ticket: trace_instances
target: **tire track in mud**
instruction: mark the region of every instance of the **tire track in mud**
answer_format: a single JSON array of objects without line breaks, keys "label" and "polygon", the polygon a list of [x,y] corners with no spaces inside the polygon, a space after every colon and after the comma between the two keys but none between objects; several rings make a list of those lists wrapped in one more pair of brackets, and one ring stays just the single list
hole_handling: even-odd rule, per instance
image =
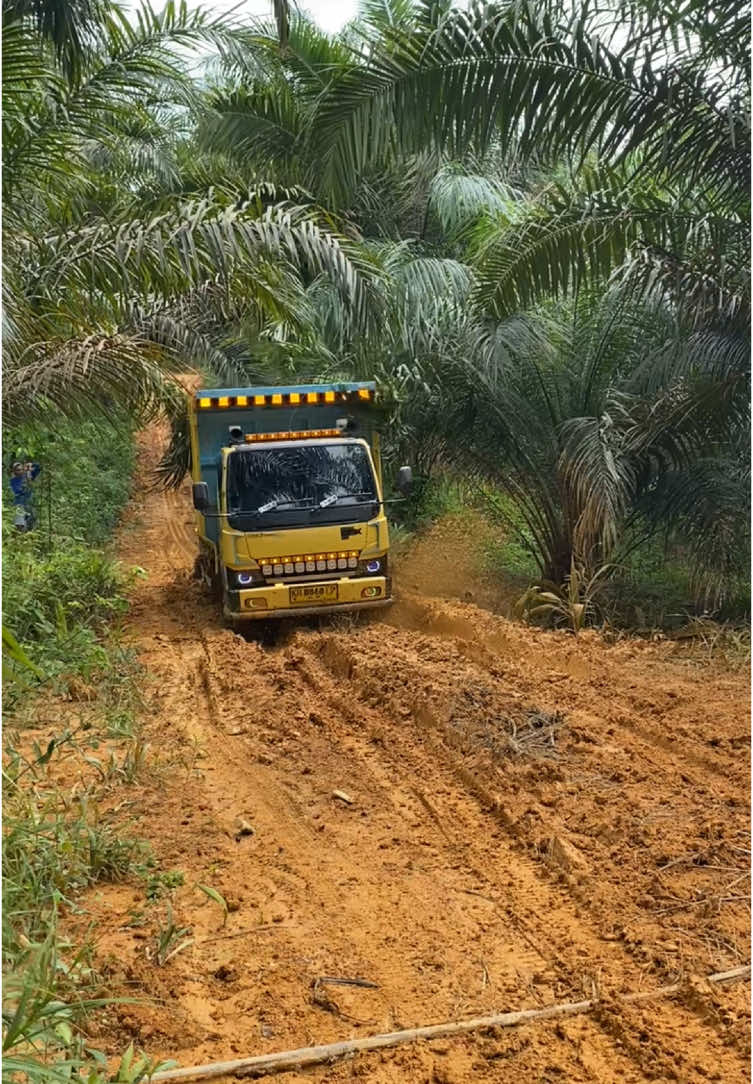
[{"label": "tire track in mud", "polygon": [[[549,970],[548,982],[556,982],[557,997],[569,997],[573,988],[583,993],[583,987],[566,978],[567,971],[545,943],[540,931],[538,940],[534,936],[542,910],[548,912],[556,926],[558,915],[561,926],[566,920],[566,900],[547,898],[532,901],[530,897],[543,894],[528,872],[502,875],[501,869],[510,863],[506,854],[498,857],[499,875],[492,876],[468,858],[469,824],[478,832],[479,818],[476,804],[455,796],[452,830],[457,839],[451,846],[449,866],[443,860],[444,839],[449,833],[436,824],[436,819],[443,820],[442,813],[427,812],[423,802],[415,800],[418,788],[413,781],[427,775],[433,750],[415,759],[412,750],[407,765],[404,750],[399,757],[387,754],[385,729],[388,720],[364,707],[348,711],[342,695],[332,684],[328,672],[320,668],[317,659],[306,653],[301,657],[296,644],[284,667],[294,671],[291,680],[300,675],[308,688],[315,690],[317,703],[332,708],[322,748],[334,780],[338,779],[338,762],[345,763],[355,794],[368,789],[372,816],[378,809],[388,808],[399,818],[385,828],[400,835],[390,837],[391,847],[410,851],[410,828],[418,829],[421,844],[431,843],[434,879],[440,872],[445,882],[444,905],[448,912],[443,925],[456,926],[459,920],[464,928],[455,934],[464,933],[469,948],[482,936],[487,938],[497,930],[513,931],[528,948],[523,951],[513,943],[506,947],[507,961],[487,943],[480,953],[483,970],[498,974],[501,962],[507,962],[510,975],[506,989],[514,991],[513,1001],[534,993],[535,1004],[550,1000],[549,990],[537,991],[530,979],[541,982],[541,973]],[[405,944],[403,940],[394,960],[387,944],[379,943],[379,960],[371,959],[368,974],[380,978],[398,973],[397,987],[410,980],[410,968],[405,966]],[[457,989],[454,1003],[435,1009],[434,1016],[481,1012],[499,1004],[499,1000],[467,999]],[[467,916],[451,916],[456,904],[453,893],[485,901],[490,907],[480,906],[481,919],[475,918],[469,929]],[[279,671],[270,656],[263,656],[256,670],[256,682],[265,681],[274,689],[279,685]],[[607,1033],[603,1040],[592,1039],[602,1058],[614,1065],[624,1060]],[[404,869],[414,881],[429,869],[420,870],[420,858],[410,857]],[[377,740],[378,756],[367,746],[373,743],[362,735],[363,727],[372,732],[375,726],[383,736]],[[431,773],[440,790],[451,790],[452,780],[443,780],[432,762]],[[638,1067],[629,1065],[632,1057],[624,1065],[624,1079],[644,1079],[642,1070],[635,1076]],[[379,929],[383,909],[373,894],[369,900]],[[364,914],[360,903],[356,911],[350,914],[350,921],[359,924],[363,935]],[[321,905],[316,886],[307,877],[306,892]],[[392,909],[394,919],[399,915],[398,899],[380,901]],[[401,918],[421,927],[416,915],[409,916],[403,906]],[[411,908],[425,902],[408,891]],[[329,861],[319,859],[319,876],[325,875]],[[650,1059],[654,1076],[658,1051],[652,1050]],[[361,855],[369,867],[375,862],[373,853],[367,860],[368,849]],[[356,757],[359,764],[369,764],[366,773],[355,770]],[[318,759],[316,751],[309,746],[306,751],[308,759]],[[505,902],[505,893],[518,903],[516,908]],[[361,851],[367,843],[362,833],[358,842]],[[438,961],[429,959],[432,970],[442,966]],[[215,667],[225,660],[214,653]],[[492,823],[481,826],[495,834]],[[386,839],[377,840],[378,848],[386,845]],[[320,936],[324,942],[332,935],[323,932]],[[436,942],[437,932],[431,929],[431,940]],[[375,940],[373,933],[368,933],[367,941]],[[404,1010],[400,1015],[400,1022],[405,1022]],[[639,1058],[647,1068],[646,1056]],[[347,846],[347,841],[340,840],[340,847]],[[424,970],[418,960],[417,971]],[[604,1079],[597,1075],[590,1079]]]},{"label": "tire track in mud", "polygon": [[[519,689],[536,689],[540,696],[542,676],[561,689],[565,701],[569,700],[569,682],[579,683],[586,682],[595,687],[602,686],[595,666],[580,658],[572,640],[564,647],[560,633],[559,644],[541,644],[541,638],[558,634],[534,633],[526,638],[525,651],[529,667],[537,671],[535,681],[517,663],[521,653],[520,632],[506,622],[506,632],[494,627],[501,622],[489,614],[476,610],[472,617],[466,614],[474,608],[457,603],[453,609],[411,596],[404,596],[393,612],[385,615],[385,622],[394,627],[451,641],[469,658],[484,662],[493,673],[514,675]],[[702,742],[686,728],[677,738],[643,722],[635,713],[665,718],[680,705],[676,688],[655,690],[652,698],[633,691],[638,685],[638,680],[625,693],[604,682],[604,711],[602,716],[585,716],[589,724],[600,723],[604,717],[611,724],[630,730],[646,748],[638,753],[653,765],[652,750],[662,755],[658,763],[662,766],[667,754],[679,763],[685,762],[704,772],[713,772],[722,782],[729,782],[731,769],[737,786],[746,779],[745,766],[740,757],[723,756],[708,740],[702,740],[703,751],[688,747]],[[742,721],[739,736],[730,740],[738,748],[747,748],[749,736]],[[693,785],[704,785],[697,779],[692,779]],[[664,701],[663,708],[656,700]]]},{"label": "tire track in mud", "polygon": [[[568,804],[575,807],[575,813],[569,811],[565,818],[557,817],[557,809],[561,799],[556,790],[577,794],[579,801],[588,800],[595,796],[587,794],[584,787],[574,788],[567,783],[576,774],[562,761],[566,769],[564,773],[561,767],[553,767],[545,762],[533,767],[533,780],[535,785],[531,785],[531,769],[526,780],[526,802],[538,798],[542,801],[533,803],[535,808],[528,810],[528,814],[534,813],[534,824],[530,825],[530,816],[524,816],[515,820],[505,808],[500,794],[491,793],[488,786],[475,787],[476,791],[488,805],[498,805],[502,820],[526,845],[530,853],[540,861],[550,859],[553,855],[547,854],[540,844],[541,830],[532,833],[529,829],[536,826],[536,819],[542,823],[549,823],[549,830],[556,833],[564,831],[578,846],[587,842],[578,836],[587,825],[578,824],[578,802]],[[745,834],[745,822],[744,785],[740,786],[739,792],[740,796],[732,799],[710,792],[714,801],[707,801],[707,789],[700,787],[692,793],[692,802],[688,802],[686,779],[681,775],[677,781],[667,777],[667,771],[665,766],[660,774],[663,790],[658,791],[661,804],[666,807],[669,799],[672,808],[671,817],[676,822],[685,819],[691,826],[694,819],[700,822],[700,827],[713,832],[720,830],[721,844],[725,847],[729,845],[731,833],[726,832],[724,822],[730,806],[740,808],[743,813],[738,830],[741,836]],[[574,877],[565,875],[563,879],[578,903],[583,904],[589,897],[593,903],[597,902],[599,894],[593,878],[588,874]],[[588,840],[589,849],[596,854],[598,866],[601,875],[610,864],[610,857],[606,848],[598,846],[598,838],[602,835],[620,835],[613,830],[619,827],[619,818],[624,814],[616,812],[613,825],[604,823],[597,825],[596,840]],[[642,830],[648,837],[643,840],[638,839],[637,843],[647,843],[656,850],[662,842],[661,833],[652,833],[645,829],[640,829],[640,820],[633,826],[637,837]],[[613,774],[618,781],[618,789],[630,791],[631,787],[626,785],[626,776],[635,775],[634,764],[635,760],[634,751],[631,751],[630,762],[627,772],[618,771]],[[435,709],[427,714],[435,727],[439,726],[447,738],[448,726],[444,711]],[[402,666],[407,670],[412,661],[413,673],[418,677],[421,671],[421,661],[415,658],[415,653],[409,645],[409,651],[413,656],[411,661],[407,652],[403,652]],[[348,658],[346,647],[342,657],[337,650],[333,654],[333,661],[338,667],[338,672],[352,672],[354,663],[346,663],[342,660]],[[595,795],[598,805],[607,805],[625,808],[630,812],[630,803],[615,801],[615,796],[607,797]],[[495,759],[487,757],[485,767],[488,778],[494,779],[496,773],[498,785],[500,771]],[[649,882],[653,879],[661,881],[660,866],[669,860],[657,858],[655,871],[648,868],[638,871],[648,874]],[[406,695],[405,700],[410,704],[413,699],[412,711],[419,720],[426,711],[425,705],[418,703],[410,695]],[[547,774],[554,780],[555,793],[542,796],[540,783],[547,783]],[[637,774],[638,789],[632,783],[632,790],[637,791],[644,789],[649,778],[643,770]],[[476,681],[486,680],[493,671],[488,669],[480,672],[476,668]],[[577,733],[583,726],[584,720],[589,721],[582,711],[577,716]],[[637,852],[645,860],[651,854],[638,845]],[[454,740],[454,744],[466,742],[465,738],[459,738],[450,731],[450,738]],[[445,651],[445,663],[449,666],[453,664]],[[505,694],[501,699],[501,710],[505,710]],[[747,916],[742,923],[743,930],[747,929]],[[611,755],[615,747],[610,744],[607,751]],[[616,856],[622,861],[625,856],[623,851]],[[508,758],[508,768],[516,769],[518,765],[510,765]],[[644,887],[649,890],[653,887],[648,882]],[[645,793],[642,797],[642,805],[646,804]],[[598,728],[592,725],[590,730],[598,732]],[[462,782],[468,783],[468,779],[460,777]],[[605,935],[610,937],[610,930],[605,930]],[[574,841],[571,837],[574,830],[576,834]],[[654,781],[658,774],[654,771]],[[474,790],[474,780],[470,784]],[[637,950],[645,954],[645,949]],[[663,886],[659,884],[660,894]],[[714,825],[714,814],[717,819]],[[389,684],[385,681],[385,688]],[[610,733],[610,742],[613,740]],[[376,665],[378,671],[378,659]]]},{"label": "tire track in mud", "polygon": [[[719,872],[673,864],[678,855],[703,848],[716,865],[733,864],[733,842],[745,829],[738,736],[744,692],[729,679],[716,686],[719,746],[702,744],[706,717],[699,679],[676,674],[666,656],[532,632],[466,605],[406,598],[379,623],[329,622],[319,631],[288,629],[266,645],[219,628],[219,614],[187,573],[195,547],[187,485],[179,496],[148,495],[137,510],[144,523],[124,536],[123,554],[150,572],[135,592],[130,629],[155,680],[149,738],[168,762],[186,766],[140,791],[144,824],[162,863],[184,869],[186,886],[175,893],[176,918],[193,928],[196,944],[160,970],[146,964],[140,939],[122,926],[127,890],[115,887],[90,903],[100,921],[102,953],[115,949],[125,961],[124,991],[143,990],[163,1003],[131,1013],[117,1038],[141,1038],[152,1054],[197,1063],[472,1014],[548,1003],[601,990],[605,1000],[596,1014],[506,1035],[469,1037],[447,1044],[403,1050],[286,1079],[348,1081],[358,1071],[378,1084],[401,1081],[553,1081],[738,1080],[746,1073],[746,988],[710,992],[699,983],[680,999],[643,1008],[615,1003],[613,993],[651,988],[677,976],[734,966],[747,951],[745,918],[734,903],[702,919],[697,907],[682,913],[686,933],[656,911],[671,893],[708,892]],[[564,716],[547,757],[536,745],[508,747],[509,721],[559,709]],[[311,982],[322,973],[360,975],[378,982],[379,991],[337,988],[335,1012],[312,1003]],[[223,927],[191,886],[211,883],[233,904]],[[680,716],[671,750],[659,727]],[[644,722],[646,701],[663,712],[657,725]],[[154,462],[160,440],[147,434],[145,456]],[[239,835],[238,818],[246,820],[254,834]]]},{"label": "tire track in mud", "polygon": [[[461,843],[453,845],[453,867],[461,867],[474,878],[471,892],[490,901],[506,928],[512,928],[539,956],[528,962],[554,970],[560,981],[550,996],[567,997],[590,993],[587,980],[617,975],[630,989],[641,983],[641,962],[630,961],[629,946],[606,943],[577,916],[572,915],[567,892],[548,882],[515,847],[502,836],[494,844],[500,853],[491,865],[485,852],[483,864],[468,855],[471,832],[466,828],[461,833]],[[348,676],[354,666],[340,637],[325,636],[300,638],[282,653],[288,685],[299,676],[316,692],[317,703],[328,705],[342,722],[337,728],[331,720],[327,730],[329,760],[333,759],[332,743],[345,741],[349,757],[357,753],[359,762],[369,762],[372,793],[376,774],[378,801],[399,791],[401,778],[407,772],[414,779],[432,778],[441,792],[449,790],[445,779],[437,781],[437,764],[448,760],[447,751],[433,742],[423,750],[425,734],[409,734],[409,720],[401,713],[400,734],[385,735],[395,730],[394,720],[386,713],[372,709],[361,700],[358,689]],[[669,1050],[654,1043],[646,1051],[638,1044],[631,1055],[641,1069],[654,1075],[660,1067],[671,1078],[678,1017],[688,1017],[688,1009],[676,1007],[670,1011]],[[615,1005],[611,1015],[606,1005],[597,1017],[609,1040],[624,1027],[626,1019],[637,1015]],[[279,688],[279,659],[265,652],[255,670],[256,679],[268,680],[273,688]],[[724,1021],[701,999],[689,1007],[691,1016],[700,1013],[706,1023],[724,1025]],[[213,670],[221,670],[227,663],[225,645],[213,654]],[[400,798],[403,814],[416,787],[410,786]],[[453,824],[455,835],[463,821],[455,801]],[[380,754],[376,768],[371,744],[376,731]],[[706,1030],[703,1045],[711,1049],[717,1045]],[[409,815],[420,818],[421,810],[414,802]],[[467,1011],[483,1011],[488,1006],[472,1004]],[[441,805],[434,798],[433,806],[442,820]],[[481,830],[494,835],[494,828],[487,822]],[[506,898],[499,899],[498,885],[504,885]],[[450,768],[458,769],[450,747]],[[312,642],[318,645],[315,654],[306,649]],[[474,809],[473,825],[478,832],[478,815]],[[657,1015],[667,1015],[664,1008]]]},{"label": "tire track in mud", "polygon": [[[608,909],[608,900],[599,898],[591,878],[573,877],[563,871],[560,864],[518,830],[499,800],[458,757],[473,752],[471,744],[459,738],[437,714],[428,709],[418,700],[410,713],[419,728],[437,735],[440,742],[433,742],[429,754],[432,763],[447,763],[459,782],[478,798],[481,804],[510,834],[503,842],[511,847],[503,862],[506,869],[516,862],[545,883],[550,899],[536,899],[536,906],[527,914],[522,900],[531,894],[529,880],[524,891],[518,886],[515,911],[507,911],[506,918],[526,941],[533,920],[540,928],[549,916],[552,921],[539,936],[537,947],[544,943],[549,947],[538,950],[562,976],[571,976],[570,994],[577,996],[589,992],[581,958],[584,945],[588,945],[588,957],[592,973],[609,981],[609,975],[618,974],[629,986],[646,979],[646,953],[635,949],[635,945],[629,941],[615,945],[611,960],[606,958],[604,940],[615,941],[594,910]],[[354,671],[353,661],[344,645],[326,639],[319,654],[336,678],[350,681]],[[720,1014],[710,1011],[709,998],[695,998],[688,1007],[719,1030],[722,1042],[727,1039],[727,1023]],[[352,702],[361,699],[352,682],[346,698],[341,692],[328,697],[354,725],[358,723],[362,707],[354,712]],[[561,906],[568,903],[567,896],[573,897],[577,905],[577,924],[563,920]],[[466,861],[480,881],[489,883],[488,874]],[[310,671],[308,677],[317,692],[325,691],[322,679],[311,681]],[[666,968],[658,967],[656,981],[666,981]],[[565,889],[560,892],[552,882],[552,872]],[[630,974],[630,956],[637,956],[634,974]],[[552,902],[551,895],[557,898],[560,910]],[[657,1053],[655,1049],[651,1054],[655,1064]],[[579,945],[573,955],[572,943]]]}]

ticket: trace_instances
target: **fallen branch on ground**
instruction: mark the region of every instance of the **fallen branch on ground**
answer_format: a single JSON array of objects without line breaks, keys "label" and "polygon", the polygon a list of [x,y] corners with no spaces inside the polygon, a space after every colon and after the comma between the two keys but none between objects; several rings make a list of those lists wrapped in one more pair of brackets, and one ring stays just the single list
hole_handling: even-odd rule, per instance
[{"label": "fallen branch on ground", "polygon": [[[163,1082],[237,1075],[259,1076],[329,1062],[350,1054],[389,1047],[408,1042],[452,1036],[488,1028],[505,1028],[566,1015],[586,1014],[598,1005],[598,998],[583,1001],[559,1004],[540,1009],[525,1010],[438,1024],[351,1040],[229,1061],[162,1071],[151,1076],[152,1084]],[[672,996],[686,988],[684,983],[676,983],[659,989],[623,996],[620,1001],[631,1003]],[[707,977],[708,983],[717,984],[750,979],[751,965],[746,965],[726,972],[715,973]]]}]

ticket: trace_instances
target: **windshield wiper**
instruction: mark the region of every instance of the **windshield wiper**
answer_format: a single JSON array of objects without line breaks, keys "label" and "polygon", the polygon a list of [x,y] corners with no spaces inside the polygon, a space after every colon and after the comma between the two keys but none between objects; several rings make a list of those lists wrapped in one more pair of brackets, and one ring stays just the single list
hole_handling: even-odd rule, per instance
[{"label": "windshield wiper", "polygon": [[332,494],[326,497],[319,503],[318,508],[325,508],[336,504],[338,501],[348,499],[366,497],[372,499],[365,501],[357,501],[356,504],[373,503],[377,502],[377,497],[368,492],[363,492],[359,493],[353,493],[336,495]]},{"label": "windshield wiper", "polygon": [[277,509],[292,508],[296,508],[311,503],[312,498],[308,497],[292,501],[281,501],[273,500],[261,506],[255,510],[256,514],[263,514]]}]

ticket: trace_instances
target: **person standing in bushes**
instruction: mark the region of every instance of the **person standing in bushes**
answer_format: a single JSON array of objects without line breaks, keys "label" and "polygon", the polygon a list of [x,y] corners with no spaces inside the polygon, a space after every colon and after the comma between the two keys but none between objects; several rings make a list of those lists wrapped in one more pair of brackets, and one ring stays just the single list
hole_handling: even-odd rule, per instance
[{"label": "person standing in bushes", "polygon": [[33,525],[33,518],[30,505],[32,492],[31,485],[40,473],[41,467],[37,463],[16,461],[12,466],[11,470],[10,487],[13,493],[14,513],[14,526],[21,531],[29,531]]}]

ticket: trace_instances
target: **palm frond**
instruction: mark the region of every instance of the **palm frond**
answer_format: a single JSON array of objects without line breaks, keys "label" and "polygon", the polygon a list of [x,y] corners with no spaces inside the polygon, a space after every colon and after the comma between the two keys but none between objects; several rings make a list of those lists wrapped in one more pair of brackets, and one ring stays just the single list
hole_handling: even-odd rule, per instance
[{"label": "palm frond", "polygon": [[478,263],[478,301],[496,315],[526,307],[544,296],[560,296],[569,290],[607,282],[614,269],[630,263],[623,276],[645,295],[662,291],[689,309],[703,302],[705,314],[724,312],[730,317],[750,304],[745,289],[745,271],[730,256],[737,251],[744,252],[745,222],[689,202],[684,204],[634,181],[626,183],[624,173],[601,169],[583,172],[575,189],[553,184],[518,223],[510,227],[505,220],[482,223],[474,240]]},{"label": "palm frond", "polygon": [[[128,111],[159,94],[159,100],[185,106],[198,102],[197,89],[189,77],[186,65],[175,52],[176,47],[188,49],[207,44],[222,46],[234,36],[225,19],[209,17],[202,9],[190,9],[185,0],[169,0],[159,13],[144,0],[141,7],[129,17],[117,7],[108,8],[102,18],[102,39],[69,83],[60,82],[53,69],[43,73],[38,95],[27,97],[25,110],[12,109],[3,145],[4,180],[6,200],[27,185],[32,188],[45,179],[51,184],[57,175],[65,175],[81,164],[81,141],[94,140],[110,146],[117,140],[117,132],[128,119]],[[15,34],[12,56],[20,47]]]},{"label": "palm frond", "polygon": [[169,370],[176,365],[177,359],[155,343],[136,336],[115,335],[109,336],[93,333],[83,338],[68,338],[34,343],[27,349],[21,363],[5,370],[3,377],[3,406],[6,422],[10,424],[31,418],[44,418],[51,402],[67,415],[98,414],[127,410],[143,422],[167,408],[183,393],[179,385],[169,377]]},{"label": "palm frond", "polygon": [[[109,6],[104,0],[3,0],[3,24],[10,24],[31,32],[38,41],[48,43],[52,46],[66,76],[75,76],[84,60],[86,51],[96,44],[101,35],[103,22]],[[5,55],[5,34],[2,48]]]},{"label": "palm frond", "polygon": [[715,84],[711,74],[690,72],[670,64],[657,71],[648,60],[617,54],[591,33],[578,15],[563,26],[525,3],[501,9],[480,5],[467,12],[457,11],[430,33],[394,34],[382,49],[373,49],[358,67],[341,75],[321,101],[318,120],[327,188],[336,197],[349,189],[358,173],[372,161],[387,160],[396,148],[409,153],[432,144],[455,156],[472,148],[483,151],[496,138],[504,146],[514,142],[522,155],[547,151],[552,162],[564,155],[581,159],[592,150],[605,159],[624,160],[640,147],[642,172],[672,178],[688,190],[699,187],[738,199],[747,189],[750,167],[744,110],[724,101],[725,86]]},{"label": "palm frond", "polygon": [[256,198],[239,200],[235,207],[218,206],[210,200],[187,203],[145,222],[132,218],[116,223],[104,221],[65,233],[26,239],[19,244],[19,259],[26,268],[35,297],[53,299],[63,292],[81,296],[101,295],[115,302],[119,297],[159,295],[168,297],[219,276],[228,283],[239,265],[253,269],[269,258],[317,273],[327,273],[348,298],[358,303],[362,276],[372,270],[354,245],[337,235],[315,209],[283,203],[261,209]]},{"label": "palm frond", "polygon": [[516,218],[521,197],[491,175],[471,173],[456,165],[448,165],[439,170],[433,178],[430,186],[429,205],[440,224],[442,231],[449,240],[460,237],[483,216],[510,222]]}]

